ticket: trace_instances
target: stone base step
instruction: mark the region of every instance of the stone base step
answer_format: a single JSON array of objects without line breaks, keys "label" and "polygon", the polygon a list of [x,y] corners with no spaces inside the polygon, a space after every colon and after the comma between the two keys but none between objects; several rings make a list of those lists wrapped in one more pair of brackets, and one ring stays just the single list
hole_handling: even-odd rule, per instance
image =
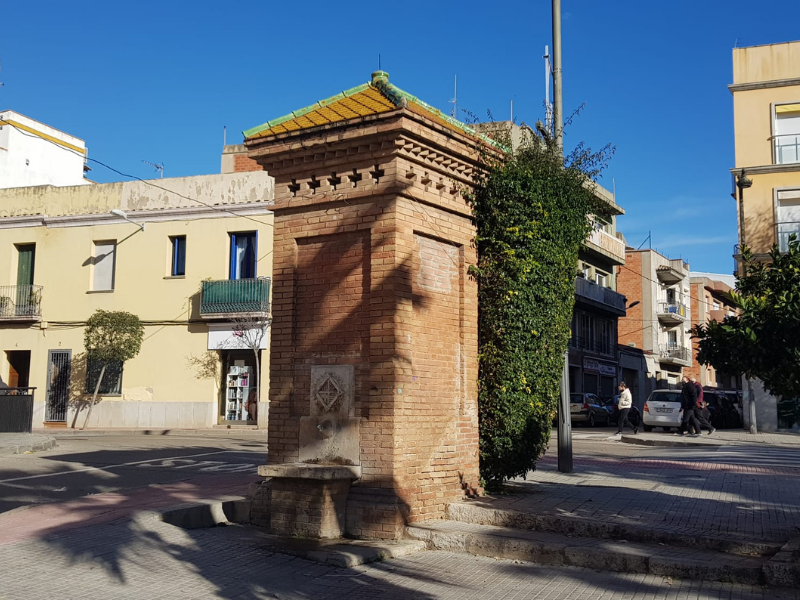
[{"label": "stone base step", "polygon": [[448,505],[447,512],[449,520],[478,525],[487,525],[531,531],[547,532],[580,537],[615,540],[622,539],[632,542],[652,543],[691,549],[703,549],[743,556],[758,556],[771,557],[780,551],[785,542],[768,542],[744,538],[694,534],[688,535],[682,532],[627,524],[605,522],[572,517],[526,513],[511,510],[495,509],[467,501]]},{"label": "stone base step", "polygon": [[232,421],[224,423],[213,425],[212,428],[215,429],[246,430],[257,430],[258,428],[257,424],[250,423],[246,421]]},{"label": "stone base step", "polygon": [[712,550],[695,548],[677,548],[655,543],[632,542],[622,539],[602,539],[570,536],[542,531],[526,531],[509,528],[449,521],[435,521],[406,527],[408,538],[425,542],[429,549],[468,553],[474,555],[518,560],[556,566],[575,566],[617,572],[650,574],[692,580],[704,580],[758,585],[789,586],[800,569],[796,563],[792,567],[782,562],[779,576],[775,576],[769,568],[770,558],[736,556]]}]

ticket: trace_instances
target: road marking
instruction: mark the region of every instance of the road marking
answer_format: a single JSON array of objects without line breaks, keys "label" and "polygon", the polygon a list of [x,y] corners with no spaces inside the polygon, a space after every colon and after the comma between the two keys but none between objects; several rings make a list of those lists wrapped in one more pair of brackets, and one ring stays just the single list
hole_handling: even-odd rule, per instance
[{"label": "road marking", "polygon": [[153,459],[152,464],[146,463],[138,465],[139,468],[171,468],[178,469],[195,468],[202,472],[255,472],[256,465],[252,463],[232,463],[221,461],[198,461],[190,459],[179,458],[177,459]]},{"label": "road marking", "polygon": [[237,452],[232,450],[220,451],[189,455],[170,457],[163,459],[149,459],[100,467],[91,467],[69,471],[65,471],[36,475],[27,476],[0,480],[0,483],[6,483],[25,480],[63,475],[89,472],[94,471],[101,471],[128,466],[138,465],[159,460],[183,459],[221,454],[226,453]]}]

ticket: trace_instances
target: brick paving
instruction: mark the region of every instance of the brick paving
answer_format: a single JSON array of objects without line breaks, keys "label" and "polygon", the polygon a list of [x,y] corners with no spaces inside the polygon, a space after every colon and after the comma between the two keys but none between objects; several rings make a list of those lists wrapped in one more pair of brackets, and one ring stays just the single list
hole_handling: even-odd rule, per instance
[{"label": "brick paving", "polygon": [[516,561],[491,559],[444,552],[423,552],[405,558],[349,569],[337,568],[271,552],[257,545],[237,527],[190,530],[181,530],[147,516],[126,521],[106,524],[0,546],[0,600],[82,599],[93,600],[225,598],[238,600],[331,598],[374,599],[459,599],[467,598],[563,600],[598,599],[631,599],[676,600],[699,599],[784,600],[800,598],[798,591],[769,589],[733,584],[673,580],[659,576],[599,572],[591,569],[546,567]]},{"label": "brick paving", "polygon": [[[571,474],[558,473],[555,453],[548,454],[540,460],[537,470],[524,480],[519,479],[509,485],[510,494],[481,498],[470,502],[491,508],[639,526],[686,535],[707,535],[754,541],[785,542],[800,535],[800,466],[800,451],[777,448],[729,447],[693,458],[669,457],[671,449],[664,449],[664,457],[586,456],[585,451],[574,459],[575,472]],[[651,453],[660,449],[647,449]]]}]

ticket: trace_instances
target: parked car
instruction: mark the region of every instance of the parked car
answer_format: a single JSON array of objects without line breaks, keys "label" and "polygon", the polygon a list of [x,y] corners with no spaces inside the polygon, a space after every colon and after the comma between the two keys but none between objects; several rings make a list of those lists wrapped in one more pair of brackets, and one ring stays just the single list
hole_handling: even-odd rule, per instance
[{"label": "parked car", "polygon": [[652,392],[643,406],[642,419],[644,431],[649,432],[655,427],[661,427],[666,431],[680,426],[683,417],[681,403],[681,391],[660,389]]},{"label": "parked car", "polygon": [[703,399],[706,403],[710,416],[710,421],[713,427],[720,429],[741,429],[743,425],[743,421],[735,400],[732,396],[723,392],[712,389],[704,389]]},{"label": "parked car", "polygon": [[597,424],[608,424],[610,420],[610,416],[603,402],[597,395],[590,393],[570,393],[570,410],[572,423],[584,423],[589,426],[593,426]]},{"label": "parked car", "polygon": [[[610,424],[618,424],[619,410],[618,404],[619,400],[619,395],[615,395],[613,398],[607,401],[606,407],[610,415]],[[634,405],[632,405],[628,414],[628,419],[634,427],[639,427],[641,420],[641,415],[639,409]]]}]

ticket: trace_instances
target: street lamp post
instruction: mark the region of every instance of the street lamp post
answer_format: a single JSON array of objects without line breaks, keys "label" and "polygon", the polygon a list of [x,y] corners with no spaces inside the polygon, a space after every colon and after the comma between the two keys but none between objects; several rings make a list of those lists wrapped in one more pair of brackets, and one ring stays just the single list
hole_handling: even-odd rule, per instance
[{"label": "street lamp post", "polygon": [[[744,248],[746,243],[745,230],[744,207],[744,190],[751,187],[753,183],[751,179],[747,177],[744,169],[742,169],[739,175],[736,176],[736,183],[738,190],[738,194],[740,251]],[[757,434],[757,429],[755,396],[751,379],[746,377],[748,390],[749,416],[750,425],[749,430],[751,434]]]}]

